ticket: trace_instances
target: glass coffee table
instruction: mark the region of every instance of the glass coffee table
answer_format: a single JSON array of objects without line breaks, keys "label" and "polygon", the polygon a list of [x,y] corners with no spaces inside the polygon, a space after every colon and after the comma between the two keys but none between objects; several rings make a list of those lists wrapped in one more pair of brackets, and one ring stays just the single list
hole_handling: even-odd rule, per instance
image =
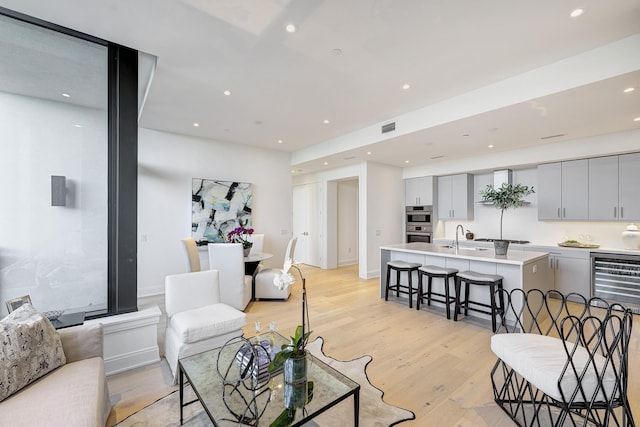
[{"label": "glass coffee table", "polygon": [[[180,424],[183,424],[183,407],[199,401],[215,426],[247,425],[268,426],[286,411],[284,400],[284,382],[282,373],[272,376],[257,383],[257,390],[252,391],[257,380],[243,382],[234,386],[232,380],[235,372],[240,370],[237,353],[247,341],[237,340],[222,347],[180,359],[179,363],[180,377]],[[299,426],[353,395],[354,404],[354,426],[359,425],[359,397],[360,385],[310,354],[308,356],[307,378],[309,382],[313,381],[313,397],[303,408],[296,408],[290,426]],[[259,336],[261,340],[269,339],[273,340],[273,347],[278,349],[290,341],[280,334],[271,332]],[[184,403],[185,378],[190,384],[197,399]],[[251,342],[256,342],[254,337]]]}]

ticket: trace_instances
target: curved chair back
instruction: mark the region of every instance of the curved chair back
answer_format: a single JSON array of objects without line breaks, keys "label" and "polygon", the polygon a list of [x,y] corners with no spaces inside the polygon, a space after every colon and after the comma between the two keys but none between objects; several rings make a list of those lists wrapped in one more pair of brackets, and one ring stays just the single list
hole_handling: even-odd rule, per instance
[{"label": "curved chair back", "polygon": [[251,282],[245,279],[245,274],[243,250],[242,245],[238,243],[209,243],[208,248],[210,268],[219,271],[220,277],[220,297],[222,302],[231,306],[239,310],[243,310],[246,306],[251,298]]},{"label": "curved chair back", "polygon": [[187,272],[196,272],[201,271],[200,259],[195,238],[189,237],[182,240],[186,253],[188,262],[187,265]]},{"label": "curved chair back", "polygon": [[287,248],[285,252],[285,256],[284,258],[283,265],[289,259],[293,260],[292,261],[292,262],[296,260],[293,259],[295,252],[295,248],[297,241],[297,237],[293,237],[288,243]]}]

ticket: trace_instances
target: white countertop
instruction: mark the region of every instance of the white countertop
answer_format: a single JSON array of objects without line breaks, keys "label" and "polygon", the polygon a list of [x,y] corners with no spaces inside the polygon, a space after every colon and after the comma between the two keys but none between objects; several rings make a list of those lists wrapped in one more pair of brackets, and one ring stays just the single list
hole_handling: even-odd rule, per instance
[{"label": "white countertop", "polygon": [[[509,245],[509,250],[531,250],[542,252],[567,252],[584,253],[588,257],[590,252],[631,255],[640,255],[640,250],[636,250],[615,248],[608,247],[588,248],[562,247],[557,245],[539,244],[535,242],[531,242],[526,244],[515,244],[513,243]],[[466,246],[469,247],[480,247],[493,248],[493,242],[480,242],[473,240],[468,240],[460,240],[460,247]],[[434,240],[434,244],[441,245],[451,244],[452,239],[439,238]]]},{"label": "white countertop", "polygon": [[503,256],[496,256],[493,248],[482,248],[486,250],[475,250],[461,245],[457,251],[441,243],[428,243],[415,242],[381,246],[380,249],[398,252],[414,253],[451,258],[465,259],[470,260],[491,262],[505,264],[523,265],[547,257],[548,253],[544,252],[524,251],[507,251],[507,255]]}]

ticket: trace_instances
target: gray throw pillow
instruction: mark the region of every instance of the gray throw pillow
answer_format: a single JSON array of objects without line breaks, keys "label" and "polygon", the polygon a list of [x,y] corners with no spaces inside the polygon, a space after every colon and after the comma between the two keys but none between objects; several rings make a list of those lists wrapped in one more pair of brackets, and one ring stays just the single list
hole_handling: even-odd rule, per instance
[{"label": "gray throw pillow", "polygon": [[48,319],[29,304],[24,304],[0,321],[0,401],[1,401],[52,370],[65,364],[66,360],[60,337]]}]

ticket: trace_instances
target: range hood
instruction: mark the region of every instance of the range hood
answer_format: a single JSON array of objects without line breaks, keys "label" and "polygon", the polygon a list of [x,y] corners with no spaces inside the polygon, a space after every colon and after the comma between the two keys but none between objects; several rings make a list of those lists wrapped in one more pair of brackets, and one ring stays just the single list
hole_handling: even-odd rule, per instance
[{"label": "range hood", "polygon": [[[508,169],[504,169],[502,170],[495,170],[493,173],[493,188],[500,188],[504,184],[512,184],[512,174],[513,176],[512,170]],[[495,204],[491,201],[480,200],[474,204],[481,205],[492,206]],[[525,201],[524,204],[527,205],[531,203]]]}]

